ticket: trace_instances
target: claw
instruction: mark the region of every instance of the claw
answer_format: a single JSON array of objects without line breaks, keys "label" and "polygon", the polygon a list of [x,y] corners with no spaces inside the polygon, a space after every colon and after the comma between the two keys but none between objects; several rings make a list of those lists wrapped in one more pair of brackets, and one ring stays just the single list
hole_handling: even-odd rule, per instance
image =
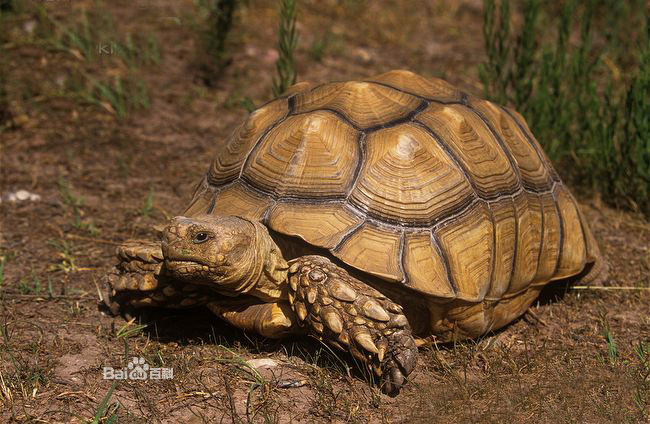
[{"label": "claw", "polygon": [[390,326],[393,327],[404,327],[408,326],[408,322],[407,318],[403,315],[398,315],[390,322]]},{"label": "claw", "polygon": [[369,333],[365,332],[358,332],[353,336],[355,341],[362,347],[366,350],[374,354],[378,354],[379,352],[371,337]]},{"label": "claw", "polygon": [[338,300],[351,302],[355,300],[357,296],[357,294],[354,289],[353,289],[344,283],[340,281],[336,281],[331,284],[330,291],[331,295]]},{"label": "claw", "polygon": [[298,282],[296,278],[289,278],[289,284],[291,288],[294,292],[297,291],[298,287]]},{"label": "claw", "polygon": [[375,320],[380,321],[386,322],[390,320],[390,317],[386,311],[376,302],[374,300],[368,299],[361,306],[362,309],[365,315],[370,318]]},{"label": "claw", "polygon": [[301,302],[295,302],[294,304],[295,310],[300,320],[300,321],[304,321],[307,316],[307,311],[304,304]]},{"label": "claw", "polygon": [[324,314],[324,321],[328,328],[333,332],[337,334],[341,333],[343,329],[343,325],[337,313],[333,311],[329,311]]},{"label": "claw", "polygon": [[315,300],[316,302],[317,291],[315,288],[311,288],[307,290],[307,293],[306,298],[309,304],[314,304]]},{"label": "claw", "polygon": [[387,342],[383,339],[381,339],[378,343],[378,358],[379,362],[383,362],[384,358],[387,348]]},{"label": "claw", "polygon": [[301,265],[300,263],[296,262],[292,264],[289,269],[289,273],[291,273],[292,274],[297,272]]}]

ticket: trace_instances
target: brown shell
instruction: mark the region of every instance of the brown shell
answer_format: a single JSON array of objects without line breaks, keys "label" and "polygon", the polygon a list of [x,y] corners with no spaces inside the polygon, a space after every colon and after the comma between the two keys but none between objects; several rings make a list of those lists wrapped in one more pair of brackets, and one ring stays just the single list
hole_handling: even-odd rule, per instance
[{"label": "brown shell", "polygon": [[442,80],[427,78],[405,71],[392,71],[364,81],[340,82],[314,86],[303,82],[291,88],[287,95],[258,109],[235,131],[215,159],[186,214],[208,213],[233,214],[259,220],[277,232],[299,237],[313,245],[325,248],[351,267],[439,298],[456,298],[474,302],[514,296],[533,286],[576,274],[600,255],[574,200],[519,114],[484,100],[466,94]]}]

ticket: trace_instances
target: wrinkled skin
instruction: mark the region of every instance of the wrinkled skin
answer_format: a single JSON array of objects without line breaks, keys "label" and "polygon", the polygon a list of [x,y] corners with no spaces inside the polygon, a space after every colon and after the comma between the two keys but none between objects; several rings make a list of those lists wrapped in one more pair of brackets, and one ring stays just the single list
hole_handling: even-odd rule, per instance
[{"label": "wrinkled skin", "polygon": [[153,306],[176,308],[204,305],[221,318],[235,326],[267,337],[280,338],[292,334],[310,334],[339,349],[346,350],[381,377],[383,391],[395,396],[416,365],[417,349],[410,327],[401,307],[367,284],[352,277],[343,269],[324,257],[311,255],[299,257],[287,262],[263,225],[240,217],[206,215],[193,218],[175,217],[164,230],[161,243],[143,242],[129,242],[117,249],[120,263],[105,277],[111,291],[107,303],[114,313],[134,308]]}]

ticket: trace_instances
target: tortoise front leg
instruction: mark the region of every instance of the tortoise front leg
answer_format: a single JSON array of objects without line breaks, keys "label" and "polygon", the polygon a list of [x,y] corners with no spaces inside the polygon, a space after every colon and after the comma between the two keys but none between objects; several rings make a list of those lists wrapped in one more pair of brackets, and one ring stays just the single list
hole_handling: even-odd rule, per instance
[{"label": "tortoise front leg", "polygon": [[159,242],[129,240],[117,248],[116,253],[119,263],[109,271],[103,280],[106,286],[103,301],[113,315],[121,314],[128,317],[132,316],[133,309],[148,307],[186,308],[207,304],[208,299],[198,286],[184,284],[165,274],[163,266],[164,259]]},{"label": "tortoise front leg", "polygon": [[377,376],[382,377],[382,389],[386,394],[396,395],[416,365],[417,349],[409,324],[400,305],[396,304],[368,285],[350,276],[347,272],[322,256],[304,256],[290,261],[289,278],[289,300],[301,323],[314,332],[319,338],[340,349],[349,351],[353,356],[369,366]]}]

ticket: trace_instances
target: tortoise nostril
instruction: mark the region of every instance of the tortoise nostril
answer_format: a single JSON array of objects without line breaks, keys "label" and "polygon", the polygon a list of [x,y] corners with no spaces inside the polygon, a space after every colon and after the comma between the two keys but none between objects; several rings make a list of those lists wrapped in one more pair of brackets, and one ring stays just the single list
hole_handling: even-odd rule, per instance
[{"label": "tortoise nostril", "polygon": [[171,243],[179,239],[179,232],[177,228],[178,227],[171,226],[166,229],[166,230],[163,234],[162,240],[167,243]]}]

